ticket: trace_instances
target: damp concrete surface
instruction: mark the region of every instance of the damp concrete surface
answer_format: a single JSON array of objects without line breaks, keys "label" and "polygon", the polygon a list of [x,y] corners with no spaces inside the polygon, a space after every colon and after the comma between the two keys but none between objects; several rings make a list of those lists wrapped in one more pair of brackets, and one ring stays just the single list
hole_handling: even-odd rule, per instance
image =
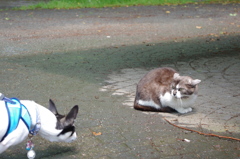
[{"label": "damp concrete surface", "polygon": [[[201,158],[224,159],[228,158],[235,159],[240,158],[240,142],[235,140],[202,135],[175,127],[166,122],[164,118],[176,125],[208,134],[210,133],[240,139],[240,24],[240,4],[223,4],[166,6],[142,6],[114,8],[60,10],[38,10],[16,11],[10,10],[0,11],[0,92],[9,97],[33,100],[47,108],[50,97],[56,104],[60,113],[66,113],[75,105],[79,105],[79,113],[75,122],[78,139],[72,143],[52,143],[38,136],[32,138],[35,144],[36,158],[46,159],[63,158],[73,159],[78,158],[108,159],[115,158],[146,158],[183,159]],[[193,112],[182,115],[177,113],[156,113],[137,111],[132,108],[137,82],[150,70],[158,67],[171,67],[175,69],[182,75],[186,75],[203,80],[199,85],[199,97],[193,106]],[[25,142],[15,146],[10,148],[0,155],[1,159],[26,159]]]}]

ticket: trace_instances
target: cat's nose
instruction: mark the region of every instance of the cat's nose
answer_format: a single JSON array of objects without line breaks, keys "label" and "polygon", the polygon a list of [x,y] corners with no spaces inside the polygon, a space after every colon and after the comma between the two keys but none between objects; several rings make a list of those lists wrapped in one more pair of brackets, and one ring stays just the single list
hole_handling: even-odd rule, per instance
[{"label": "cat's nose", "polygon": [[173,91],[173,95],[176,96],[177,92],[175,91]]}]

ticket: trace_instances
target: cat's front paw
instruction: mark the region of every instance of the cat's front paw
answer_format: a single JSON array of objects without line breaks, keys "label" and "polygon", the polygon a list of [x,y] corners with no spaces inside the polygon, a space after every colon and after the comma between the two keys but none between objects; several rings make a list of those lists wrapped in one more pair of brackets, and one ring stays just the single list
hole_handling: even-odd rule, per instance
[{"label": "cat's front paw", "polygon": [[192,108],[190,107],[188,108],[180,108],[176,109],[179,113],[184,114],[192,111]]}]

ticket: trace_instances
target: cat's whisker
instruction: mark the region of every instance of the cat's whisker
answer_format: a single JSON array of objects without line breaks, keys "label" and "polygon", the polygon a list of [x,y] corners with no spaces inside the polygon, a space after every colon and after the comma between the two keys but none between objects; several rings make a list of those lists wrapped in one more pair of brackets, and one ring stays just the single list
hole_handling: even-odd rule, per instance
[{"label": "cat's whisker", "polygon": [[180,104],[181,108],[183,106],[182,102],[182,98],[179,98],[181,105]]},{"label": "cat's whisker", "polygon": [[177,99],[178,106],[182,107],[183,103],[182,105],[182,99],[181,98],[177,98]]}]

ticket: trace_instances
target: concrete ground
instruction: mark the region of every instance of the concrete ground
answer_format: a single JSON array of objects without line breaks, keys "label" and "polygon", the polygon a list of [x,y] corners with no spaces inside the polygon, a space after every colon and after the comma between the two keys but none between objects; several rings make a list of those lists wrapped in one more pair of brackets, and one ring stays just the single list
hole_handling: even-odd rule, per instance
[{"label": "concrete ground", "polygon": [[[9,97],[14,97],[33,100],[47,107],[49,98],[53,99],[59,108],[59,112],[68,112],[72,106],[78,104],[80,109],[76,124],[78,140],[70,144],[49,142],[37,136],[33,140],[38,158],[52,159],[57,158],[107,158],[187,158],[212,158],[217,159],[234,158],[240,158],[240,146],[239,141],[201,135],[177,128],[164,121],[163,116],[174,124],[206,133],[212,133],[231,137],[240,138],[240,53],[240,8],[240,4],[230,4],[226,5],[200,5],[132,7],[118,8],[59,10],[1,11],[0,18],[1,27],[0,32],[0,91]],[[183,75],[189,75],[195,78],[201,79],[199,96],[194,106],[194,111],[185,115],[164,113],[153,113],[137,111],[132,108],[136,84],[145,73],[153,68],[164,66],[173,67]],[[9,159],[19,159],[26,158],[25,142],[7,150],[0,158]]]}]

